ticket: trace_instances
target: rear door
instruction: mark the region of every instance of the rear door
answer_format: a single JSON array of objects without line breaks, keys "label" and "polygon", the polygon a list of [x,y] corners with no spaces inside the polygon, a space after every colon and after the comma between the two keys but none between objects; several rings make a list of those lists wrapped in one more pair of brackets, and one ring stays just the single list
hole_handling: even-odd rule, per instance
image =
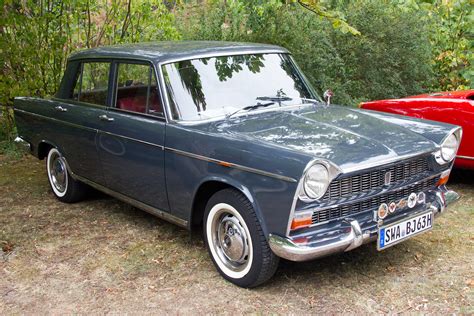
[{"label": "rear door", "polygon": [[55,118],[47,126],[54,135],[54,139],[60,150],[66,158],[72,172],[96,183],[104,185],[105,181],[102,172],[96,145],[98,130],[102,123],[99,118],[106,114],[106,107],[110,98],[109,87],[111,62],[100,60],[70,62],[61,87],[62,94],[50,101],[50,117]]},{"label": "rear door", "polygon": [[112,106],[108,108],[106,115],[101,118],[102,122],[98,137],[98,150],[102,168],[108,188],[136,200],[163,211],[169,211],[165,182],[164,169],[164,147],[166,122],[153,65],[145,63],[126,61],[115,61],[112,67],[114,73]]}]

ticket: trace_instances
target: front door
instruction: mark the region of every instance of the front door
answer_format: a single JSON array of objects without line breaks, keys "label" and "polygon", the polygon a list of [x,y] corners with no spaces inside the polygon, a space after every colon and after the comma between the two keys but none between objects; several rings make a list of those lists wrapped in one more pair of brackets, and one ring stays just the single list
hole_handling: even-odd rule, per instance
[{"label": "front door", "polygon": [[164,147],[166,123],[160,98],[155,74],[152,65],[143,63],[115,62],[113,66],[114,76],[114,93],[111,107],[109,107],[106,114],[100,118],[102,123],[99,131],[97,144],[102,168],[108,188],[153,207],[167,212],[169,210],[165,183],[164,166]]}]

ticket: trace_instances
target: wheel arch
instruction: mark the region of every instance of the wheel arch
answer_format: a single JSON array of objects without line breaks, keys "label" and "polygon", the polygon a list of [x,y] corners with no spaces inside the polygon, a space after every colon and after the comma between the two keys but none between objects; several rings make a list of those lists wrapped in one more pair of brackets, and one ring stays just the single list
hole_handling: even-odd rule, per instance
[{"label": "wheel arch", "polygon": [[50,141],[46,140],[41,140],[38,144],[37,146],[36,155],[38,158],[38,159],[42,160],[46,158],[50,149],[55,148],[56,148],[61,152],[57,145]]},{"label": "wheel arch", "polygon": [[192,230],[201,225],[204,215],[205,209],[207,202],[212,195],[221,190],[229,188],[237,190],[245,196],[251,203],[254,209],[265,236],[267,236],[267,231],[265,223],[263,220],[258,204],[248,188],[242,184],[235,181],[235,180],[222,177],[209,177],[202,181],[198,186],[195,192],[192,205],[192,209],[189,224],[191,230]]}]

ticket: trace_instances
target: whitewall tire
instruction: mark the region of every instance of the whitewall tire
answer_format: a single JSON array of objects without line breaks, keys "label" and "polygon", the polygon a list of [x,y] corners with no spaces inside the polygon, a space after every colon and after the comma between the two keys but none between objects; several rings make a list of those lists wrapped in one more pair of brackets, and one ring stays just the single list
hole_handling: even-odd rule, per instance
[{"label": "whitewall tire", "polygon": [[225,189],[215,193],[208,201],[205,212],[203,229],[206,246],[217,269],[224,278],[241,287],[255,287],[271,278],[277,269],[279,258],[273,254],[264,235],[253,207],[246,197],[238,191],[233,189]]},{"label": "whitewall tire", "polygon": [[69,172],[65,158],[63,156],[57,148],[51,148],[48,153],[46,160],[46,166],[49,183],[52,190],[57,199],[63,202],[70,203],[79,201],[86,195],[87,188],[84,184],[72,178]]}]

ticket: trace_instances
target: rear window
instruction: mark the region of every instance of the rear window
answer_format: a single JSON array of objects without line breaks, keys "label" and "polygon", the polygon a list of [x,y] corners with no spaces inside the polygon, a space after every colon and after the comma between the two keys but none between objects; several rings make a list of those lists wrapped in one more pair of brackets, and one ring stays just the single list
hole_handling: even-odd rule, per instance
[{"label": "rear window", "polygon": [[109,81],[110,63],[106,62],[85,62],[80,65],[78,74],[71,99],[82,102],[106,106],[107,104],[107,100]]}]

